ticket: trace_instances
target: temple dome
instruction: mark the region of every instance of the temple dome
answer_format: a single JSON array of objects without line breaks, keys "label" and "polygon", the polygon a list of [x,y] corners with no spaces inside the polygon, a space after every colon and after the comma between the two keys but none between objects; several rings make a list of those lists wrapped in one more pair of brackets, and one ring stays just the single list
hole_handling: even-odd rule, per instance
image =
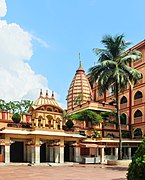
[{"label": "temple dome", "polygon": [[79,67],[76,71],[76,73],[71,83],[68,91],[67,100],[67,109],[70,110],[89,101],[91,101],[92,97],[92,92],[90,84],[83,68],[81,63],[80,61],[80,65]]},{"label": "temple dome", "polygon": [[59,103],[55,100],[53,91],[52,94],[51,98],[49,97],[48,96],[48,91],[46,91],[46,96],[44,97],[42,93],[42,90],[40,90],[40,95],[38,99],[36,100],[32,106],[33,109],[36,109],[42,106],[47,106],[45,105],[50,106],[52,106],[57,108],[61,110],[63,110]]}]

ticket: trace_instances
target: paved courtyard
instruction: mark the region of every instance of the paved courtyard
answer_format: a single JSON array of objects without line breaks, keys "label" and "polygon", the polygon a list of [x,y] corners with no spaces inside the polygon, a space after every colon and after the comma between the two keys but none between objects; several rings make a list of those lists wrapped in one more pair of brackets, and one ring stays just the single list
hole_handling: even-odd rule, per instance
[{"label": "paved courtyard", "polygon": [[23,165],[19,166],[0,166],[0,180],[49,180],[125,180],[126,178],[127,168],[123,167],[112,166],[102,165],[77,165],[70,167],[58,166],[60,167],[42,166],[26,166]]}]

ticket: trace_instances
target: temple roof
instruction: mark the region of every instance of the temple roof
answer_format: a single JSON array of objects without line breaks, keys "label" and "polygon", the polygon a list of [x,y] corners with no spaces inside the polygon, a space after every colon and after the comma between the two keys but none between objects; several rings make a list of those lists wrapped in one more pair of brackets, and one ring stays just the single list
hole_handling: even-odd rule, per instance
[{"label": "temple roof", "polygon": [[44,97],[42,93],[42,90],[40,90],[40,95],[38,99],[36,100],[32,106],[33,109],[37,109],[39,107],[47,105],[51,106],[56,107],[59,109],[63,110],[59,103],[55,100],[54,96],[54,92],[53,91],[51,97],[48,97],[48,92],[46,89],[46,96]]},{"label": "temple roof", "polygon": [[76,73],[71,83],[68,91],[67,100],[67,110],[72,109],[77,106],[87,102],[90,101],[91,101],[92,97],[92,92],[90,84],[84,70],[82,66],[81,61],[80,62],[79,68],[76,71]]}]

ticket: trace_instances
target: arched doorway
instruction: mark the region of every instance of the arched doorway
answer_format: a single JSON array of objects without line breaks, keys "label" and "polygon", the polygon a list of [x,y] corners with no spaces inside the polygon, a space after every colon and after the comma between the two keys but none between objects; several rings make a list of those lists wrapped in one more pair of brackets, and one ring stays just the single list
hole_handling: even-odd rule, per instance
[{"label": "arched doorway", "polygon": [[22,142],[15,142],[11,144],[10,149],[10,162],[24,162],[24,143]]},{"label": "arched doorway", "polygon": [[40,147],[40,162],[46,162],[46,143],[43,143]]}]

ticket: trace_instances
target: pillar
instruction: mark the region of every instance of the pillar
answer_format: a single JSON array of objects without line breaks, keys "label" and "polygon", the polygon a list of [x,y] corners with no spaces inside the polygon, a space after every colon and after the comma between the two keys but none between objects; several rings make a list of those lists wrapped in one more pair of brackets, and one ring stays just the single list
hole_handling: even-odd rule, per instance
[{"label": "pillar", "polygon": [[31,163],[35,163],[35,147],[36,146],[32,145],[28,148],[30,149],[28,150],[30,154],[30,159]]},{"label": "pillar", "polygon": [[116,147],[115,150],[115,159],[118,159],[118,147]]},{"label": "pillar", "polygon": [[[26,146],[27,158],[26,157],[27,161],[27,162],[31,162],[31,147],[28,143]],[[33,161],[33,163],[34,163],[34,162]]]},{"label": "pillar", "polygon": [[111,148],[111,156],[113,156],[113,148]]},{"label": "pillar", "polygon": [[55,163],[58,163],[59,161],[59,146],[54,146],[55,153],[54,154]]},{"label": "pillar", "polygon": [[50,146],[49,149],[49,160],[50,162],[54,162],[54,150],[53,146]]},{"label": "pillar", "polygon": [[10,144],[5,144],[5,163],[10,163]]},{"label": "pillar", "polygon": [[75,146],[74,149],[74,161],[76,162],[80,162],[81,161],[80,152],[80,147],[79,146]]},{"label": "pillar", "polygon": [[132,159],[131,154],[131,147],[129,147],[128,150],[128,158],[131,159]]},{"label": "pillar", "polygon": [[35,163],[38,164],[40,163],[40,139],[38,138],[36,138],[35,143]]},{"label": "pillar", "polygon": [[101,158],[100,159],[102,165],[104,162],[104,147],[102,147],[101,150]]},{"label": "pillar", "polygon": [[27,149],[25,141],[24,144],[24,162],[27,162]]},{"label": "pillar", "polygon": [[46,144],[46,162],[50,161],[49,160],[49,150],[47,142]]},{"label": "pillar", "polygon": [[62,163],[64,163],[64,139],[61,139],[60,142],[60,157],[59,155],[60,159],[59,162]]},{"label": "pillar", "polygon": [[60,130],[62,130],[62,120],[60,120]]},{"label": "pillar", "polygon": [[5,158],[4,159],[5,163],[10,163],[10,138],[8,137],[6,137],[5,142],[5,151],[4,155],[5,153]]},{"label": "pillar", "polygon": [[54,118],[53,123],[53,129],[56,129],[56,120]]},{"label": "pillar", "polygon": [[45,128],[45,119],[41,120],[43,121],[43,128]]}]

